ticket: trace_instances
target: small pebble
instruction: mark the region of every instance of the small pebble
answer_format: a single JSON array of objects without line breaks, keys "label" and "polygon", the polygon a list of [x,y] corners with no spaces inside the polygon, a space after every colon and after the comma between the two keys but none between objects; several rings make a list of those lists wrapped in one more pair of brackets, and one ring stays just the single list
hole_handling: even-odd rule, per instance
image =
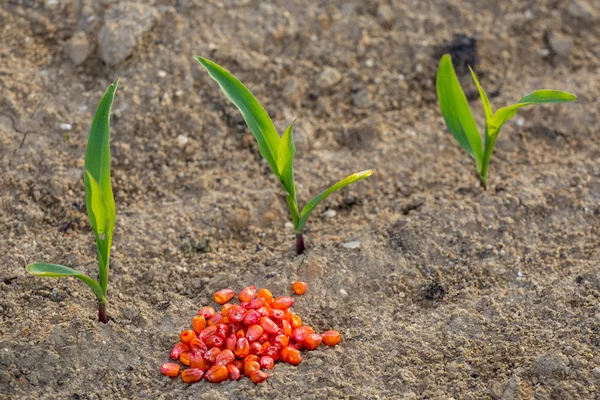
[{"label": "small pebble", "polygon": [[343,247],[350,249],[354,249],[359,247],[360,246],[360,242],[358,241],[351,241],[353,242],[348,242],[343,244]]},{"label": "small pebble", "polygon": [[72,129],[72,125],[67,123],[61,123],[60,125],[60,129],[64,131],[71,131]]}]

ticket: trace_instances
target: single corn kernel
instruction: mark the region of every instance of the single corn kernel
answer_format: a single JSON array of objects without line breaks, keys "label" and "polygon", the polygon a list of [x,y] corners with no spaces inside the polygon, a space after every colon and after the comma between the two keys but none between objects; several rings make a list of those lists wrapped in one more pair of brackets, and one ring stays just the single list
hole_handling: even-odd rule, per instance
[{"label": "single corn kernel", "polygon": [[204,351],[206,351],[208,348],[204,342],[198,338],[194,338],[189,344],[190,349],[195,350],[193,349]]},{"label": "single corn kernel", "polygon": [[247,310],[244,316],[242,321],[244,325],[249,326],[256,324],[259,322],[261,316],[257,311],[253,309],[248,309],[250,310]]},{"label": "single corn kernel", "polygon": [[198,350],[192,350],[190,356],[190,362],[189,366],[192,368],[196,368],[204,370],[206,370],[202,352]]},{"label": "single corn kernel", "polygon": [[229,373],[227,367],[222,365],[213,365],[206,373],[205,377],[209,382],[216,383],[221,382],[225,380],[229,377]]},{"label": "single corn kernel", "polygon": [[252,301],[247,304],[246,308],[249,309],[258,309],[262,307],[268,306],[265,299],[260,297],[253,299]]},{"label": "single corn kernel", "polygon": [[292,329],[294,329],[302,327],[302,321],[300,317],[298,315],[294,314],[293,314],[291,323]]},{"label": "single corn kernel", "polygon": [[227,349],[222,351],[216,356],[215,361],[215,365],[225,365],[225,366],[229,364],[235,360],[235,356],[233,352]]},{"label": "single corn kernel", "polygon": [[204,370],[197,368],[189,368],[182,371],[181,376],[183,382],[186,383],[190,384],[195,383],[201,380],[203,375],[204,375]]},{"label": "single corn kernel", "polygon": [[245,288],[239,293],[238,298],[241,302],[249,303],[250,302],[256,297],[256,286],[250,286]]},{"label": "single corn kernel", "polygon": [[188,344],[190,343],[192,339],[196,337],[196,333],[192,330],[184,330],[180,335],[180,339],[184,344]]},{"label": "single corn kernel", "polygon": [[300,342],[297,342],[293,344],[290,346],[300,351],[304,350],[305,346],[304,344]]},{"label": "single corn kernel", "polygon": [[207,338],[216,334],[217,329],[216,325],[212,325],[207,327],[198,335],[198,339],[205,342]]},{"label": "single corn kernel", "polygon": [[241,322],[244,318],[246,311],[243,307],[236,305],[232,305],[227,311],[227,318],[232,322]]},{"label": "single corn kernel", "polygon": [[267,305],[270,305],[273,299],[273,297],[272,293],[268,289],[262,288],[260,289],[259,289],[257,293],[257,297],[262,298],[263,298]]},{"label": "single corn kernel", "polygon": [[236,332],[236,336],[237,338],[241,338],[246,337],[246,334],[243,329],[241,329]]},{"label": "single corn kernel", "polygon": [[206,307],[202,307],[198,313],[198,315],[202,316],[207,320],[214,316],[216,313],[215,309],[214,308],[209,306],[204,306]]},{"label": "single corn kernel", "polygon": [[274,335],[278,333],[279,329],[277,325],[274,321],[267,317],[261,317],[260,324],[261,327],[263,328],[264,332],[270,335]]},{"label": "single corn kernel", "polygon": [[301,352],[296,349],[288,347],[287,362],[290,364],[295,366],[301,363],[302,359]]},{"label": "single corn kernel", "polygon": [[222,348],[224,343],[224,341],[221,337],[214,335],[206,339],[206,345],[208,349],[217,348]]},{"label": "single corn kernel", "polygon": [[191,354],[192,353],[188,351],[183,353],[182,353],[179,358],[179,360],[182,364],[186,366],[190,366],[191,360],[190,361]]},{"label": "single corn kernel", "polygon": [[216,329],[215,335],[223,339],[226,339],[228,333],[229,327],[227,324],[218,324],[217,327],[217,331]]},{"label": "single corn kernel", "polygon": [[270,306],[275,309],[287,309],[294,304],[294,300],[292,297],[288,296],[281,296],[273,300],[273,301]]},{"label": "single corn kernel", "polygon": [[254,361],[259,362],[260,358],[259,356],[250,354],[243,359],[244,363]]},{"label": "single corn kernel", "polygon": [[231,323],[227,326],[229,326],[229,334],[236,334],[239,330],[243,329],[243,325],[239,323],[237,323],[233,322],[235,323]]},{"label": "single corn kernel", "polygon": [[274,365],[274,360],[272,357],[268,356],[263,356],[262,358],[261,356],[260,363],[261,367],[265,369],[272,369]]},{"label": "single corn kernel", "polygon": [[248,339],[244,337],[245,338],[241,338],[237,339],[234,351],[236,357],[241,358],[245,357],[246,356],[250,353],[250,347]]},{"label": "single corn kernel", "polygon": [[216,357],[221,353],[221,349],[217,347],[214,347],[210,349],[205,353],[205,358],[210,364],[214,364],[216,360]]},{"label": "single corn kernel", "polygon": [[174,360],[178,360],[180,358],[181,354],[190,350],[189,346],[185,343],[179,342],[173,348],[170,354],[170,358]]},{"label": "single corn kernel", "polygon": [[208,326],[215,326],[222,323],[225,323],[223,315],[219,314],[216,314],[208,320],[207,323]]},{"label": "single corn kernel", "polygon": [[240,359],[236,359],[229,365],[235,365],[233,366],[237,367],[241,374],[241,371],[243,371],[244,361]]},{"label": "single corn kernel", "polygon": [[224,304],[223,303],[220,314],[224,317],[226,316],[229,309],[235,305],[228,303]]},{"label": "single corn kernel", "polygon": [[268,378],[268,374],[265,372],[258,370],[259,371],[255,371],[250,375],[250,379],[256,384],[258,384],[263,382]]},{"label": "single corn kernel", "polygon": [[206,328],[207,322],[206,324],[206,319],[202,316],[201,315],[194,317],[192,320],[192,327],[195,333],[199,334],[202,330]]},{"label": "single corn kernel", "polygon": [[234,351],[237,338],[235,334],[231,334],[227,339],[225,343],[225,348],[231,351]]},{"label": "single corn kernel", "polygon": [[272,346],[272,345],[263,350],[263,351],[262,355],[265,356],[271,357],[273,360],[277,361],[280,357],[280,353],[279,349],[275,346]]},{"label": "single corn kernel", "polygon": [[169,377],[176,377],[179,375],[180,369],[180,365],[176,363],[169,362],[161,365],[160,368],[161,373]]},{"label": "single corn kernel", "polygon": [[268,306],[262,306],[255,310],[259,313],[259,315],[262,317],[267,316],[267,317],[271,315],[271,308]]},{"label": "single corn kernel", "polygon": [[264,329],[259,325],[254,324],[256,325],[251,325],[247,330],[245,335],[249,342],[253,342],[260,338],[263,335]]},{"label": "single corn kernel", "polygon": [[269,335],[265,333],[262,334],[256,341],[262,344],[269,340]]},{"label": "single corn kernel", "polygon": [[[280,360],[287,363],[289,359],[289,352],[292,348],[288,346],[289,347],[285,347],[280,350],[279,351],[279,360]],[[267,352],[265,352],[265,355],[267,355]]]},{"label": "single corn kernel", "polygon": [[281,321],[282,331],[283,329],[283,334],[289,337],[291,337],[293,332],[293,328],[291,324],[286,320],[285,319]]},{"label": "single corn kernel", "polygon": [[298,281],[293,283],[292,288],[295,294],[300,295],[302,295],[306,292],[307,286],[306,282]]},{"label": "single corn kernel", "polygon": [[341,336],[339,332],[334,330],[331,330],[324,332],[321,334],[322,338],[322,342],[328,346],[333,346],[337,345],[340,341],[341,340]]},{"label": "single corn kernel", "polygon": [[259,362],[255,361],[248,361],[244,363],[244,374],[249,377],[250,377],[253,372],[260,370],[260,366]]},{"label": "single corn kernel", "polygon": [[230,364],[228,364],[227,367],[229,378],[230,379],[234,381],[236,381],[240,379],[241,375],[240,371],[238,367],[232,363]]},{"label": "single corn kernel", "polygon": [[308,350],[313,350],[317,348],[321,343],[322,339],[321,335],[315,334],[310,334],[305,337],[303,342],[302,342]]},{"label": "single corn kernel", "polygon": [[213,297],[215,302],[218,304],[222,305],[228,302],[235,296],[235,292],[231,289],[225,288],[215,292]]},{"label": "single corn kernel", "polygon": [[291,323],[292,323],[293,319],[293,314],[290,308],[288,308],[283,310],[284,312],[284,319]]},{"label": "single corn kernel", "polygon": [[275,319],[273,320],[279,321],[283,320],[284,316],[284,311],[279,309],[272,309],[271,312],[270,318]]},{"label": "single corn kernel", "polygon": [[254,342],[250,344],[250,354],[261,355],[262,351],[262,346],[261,344],[257,342]]},{"label": "single corn kernel", "polygon": [[282,334],[283,335],[278,335],[275,337],[274,337],[272,341],[274,346],[280,349],[284,347],[288,346],[289,342],[289,338],[286,336]]}]

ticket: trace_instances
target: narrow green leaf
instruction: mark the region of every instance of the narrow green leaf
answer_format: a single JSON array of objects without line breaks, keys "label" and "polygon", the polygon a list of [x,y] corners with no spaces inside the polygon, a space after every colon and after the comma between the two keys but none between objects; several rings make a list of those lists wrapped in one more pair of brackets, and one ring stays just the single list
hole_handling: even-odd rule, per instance
[{"label": "narrow green leaf", "polygon": [[492,108],[488,98],[485,92],[481,86],[473,69],[469,66],[469,69],[471,73],[473,79],[478,89],[479,93],[485,113],[486,117],[486,121],[491,118],[492,118],[493,114]]},{"label": "narrow green leaf", "polygon": [[482,158],[482,141],[474,119],[470,110],[468,102],[456,75],[450,56],[446,54],[442,58],[439,65],[436,84],[438,97],[442,114],[449,130],[462,147],[477,161],[478,168]]},{"label": "narrow green leaf", "polygon": [[335,192],[355,182],[365,179],[371,175],[375,170],[367,170],[360,172],[351,175],[336,183],[314,198],[303,208],[299,224],[297,228],[297,233],[300,233],[304,227],[305,224],[308,217],[317,205],[330,195]]},{"label": "narrow green leaf", "polygon": [[522,98],[518,103],[529,103],[533,104],[554,103],[571,102],[576,100],[576,96],[567,92],[545,89],[547,90],[539,90],[535,91],[528,95]]},{"label": "narrow green leaf", "polygon": [[[108,211],[109,220],[112,221],[109,230],[112,233],[116,213],[113,194],[110,177],[110,114],[115,94],[118,84],[118,80],[115,80],[108,88],[104,94],[97,108],[89,134],[85,160],[85,170],[97,181],[104,195]],[[86,205],[88,210],[88,214],[92,227],[97,231],[95,219],[91,210],[91,194],[89,181],[86,174],[84,178],[86,190]]]},{"label": "narrow green leaf", "polygon": [[109,213],[104,194],[98,182],[93,177],[87,169],[85,172],[90,185],[91,199],[90,205],[96,225],[95,230],[96,235],[102,235],[106,234],[110,226],[110,220]]},{"label": "narrow green leaf", "polygon": [[277,152],[279,148],[280,138],[270,117],[258,101],[242,83],[229,72],[217,64],[207,59],[196,56],[195,59],[207,70],[209,74],[219,85],[226,96],[240,111],[250,130],[258,143],[260,154],[266,159],[274,173],[278,175],[277,160]]},{"label": "narrow green leaf", "polygon": [[88,276],[69,267],[55,264],[41,263],[34,263],[26,266],[27,272],[35,276],[54,277],[58,278],[61,277],[75,277],[86,283],[94,292],[99,300],[102,301],[105,297],[102,289],[96,280],[93,279]]},{"label": "narrow green leaf", "polygon": [[278,152],[277,164],[279,176],[280,176],[285,189],[294,200],[296,196],[294,178],[293,163],[296,151],[293,140],[293,127],[295,123],[294,121],[285,131],[280,141]]}]

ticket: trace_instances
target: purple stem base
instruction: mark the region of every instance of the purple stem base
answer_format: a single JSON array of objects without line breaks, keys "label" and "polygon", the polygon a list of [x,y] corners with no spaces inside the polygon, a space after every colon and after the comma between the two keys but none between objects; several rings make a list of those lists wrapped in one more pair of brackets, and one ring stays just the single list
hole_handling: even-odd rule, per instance
[{"label": "purple stem base", "polygon": [[296,253],[299,255],[303,253],[305,249],[304,241],[302,233],[296,235]]}]

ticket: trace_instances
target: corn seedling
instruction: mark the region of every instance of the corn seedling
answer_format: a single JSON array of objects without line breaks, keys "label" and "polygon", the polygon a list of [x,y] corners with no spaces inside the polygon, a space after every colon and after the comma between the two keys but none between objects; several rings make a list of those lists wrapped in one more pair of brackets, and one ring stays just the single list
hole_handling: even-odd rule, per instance
[{"label": "corn seedling", "polygon": [[469,66],[472,77],[479,92],[485,113],[485,119],[486,123],[483,143],[475,121],[470,110],[468,102],[455,73],[450,56],[446,54],[442,58],[439,65],[437,76],[437,92],[441,110],[448,129],[459,143],[475,161],[481,185],[485,190],[487,187],[488,169],[492,153],[499,133],[504,123],[514,117],[519,109],[526,106],[537,104],[570,102],[575,100],[576,96],[566,92],[551,90],[537,90],[524,97],[516,104],[501,108],[493,113],[490,103],[473,70]]},{"label": "corn seedling", "polygon": [[293,123],[285,130],[284,134],[280,137],[270,117],[261,105],[246,87],[236,78],[222,67],[211,61],[201,57],[194,58],[207,70],[209,74],[219,85],[227,97],[240,111],[250,130],[257,142],[261,156],[266,160],[274,174],[278,177],[286,193],[286,200],[295,229],[296,239],[296,254],[301,254],[304,250],[303,230],[310,214],[319,203],[336,191],[350,184],[364,179],[372,174],[374,170],[367,170],[350,175],[327,189],[307,203],[301,211],[298,203],[294,178],[293,163],[295,152],[295,148],[292,137]]},{"label": "corn seedling", "polygon": [[84,178],[87,211],[91,225],[95,235],[98,252],[99,278],[96,280],[72,268],[60,265],[44,263],[36,263],[28,265],[26,269],[31,275],[51,277],[75,277],[81,280],[89,286],[97,297],[98,305],[98,318],[102,323],[107,323],[106,304],[110,253],[115,223],[115,207],[110,178],[110,150],[109,146],[110,128],[110,113],[118,83],[117,79],[105,92],[97,108],[90,131],[86,152]]}]

